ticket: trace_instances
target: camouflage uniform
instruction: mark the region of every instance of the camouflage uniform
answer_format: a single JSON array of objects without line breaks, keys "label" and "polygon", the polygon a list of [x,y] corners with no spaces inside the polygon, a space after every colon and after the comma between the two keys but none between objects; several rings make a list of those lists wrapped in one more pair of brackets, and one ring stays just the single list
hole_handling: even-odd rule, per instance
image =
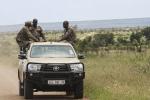
[{"label": "camouflage uniform", "polygon": [[[16,41],[18,44],[20,48],[20,51],[22,51],[26,52],[26,50],[24,49],[29,48],[30,43],[31,41],[36,42],[38,42],[38,39],[37,39],[33,36],[29,30],[29,26],[27,26],[25,25],[19,32],[17,35],[16,40]],[[26,22],[26,24],[29,24],[29,22]]]},{"label": "camouflage uniform", "polygon": [[33,35],[40,41],[46,41],[46,39],[42,29],[40,26],[34,27],[32,25],[31,31],[32,35]]},{"label": "camouflage uniform", "polygon": [[61,41],[64,40],[65,40],[70,43],[74,46],[76,41],[76,35],[73,29],[69,27],[66,31],[66,28],[64,31],[64,35],[62,37]]}]

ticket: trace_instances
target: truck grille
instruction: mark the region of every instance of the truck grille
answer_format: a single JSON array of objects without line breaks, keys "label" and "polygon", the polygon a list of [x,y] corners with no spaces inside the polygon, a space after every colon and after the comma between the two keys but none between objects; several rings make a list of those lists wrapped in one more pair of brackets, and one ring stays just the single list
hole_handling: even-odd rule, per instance
[{"label": "truck grille", "polygon": [[69,71],[69,69],[68,65],[64,64],[59,64],[61,65],[56,64],[58,65],[54,64],[43,64],[41,68],[41,71],[56,72],[62,72]]}]

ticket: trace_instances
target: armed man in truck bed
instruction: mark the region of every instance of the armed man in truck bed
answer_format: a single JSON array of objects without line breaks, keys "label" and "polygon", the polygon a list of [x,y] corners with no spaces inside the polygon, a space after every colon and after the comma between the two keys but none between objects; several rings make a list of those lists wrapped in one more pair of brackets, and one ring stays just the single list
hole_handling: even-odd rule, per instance
[{"label": "armed man in truck bed", "polygon": [[31,42],[31,41],[36,42],[40,41],[34,36],[32,34],[30,31],[31,26],[31,22],[29,20],[27,23],[26,21],[24,27],[20,30],[18,34],[17,33],[16,41],[18,44],[20,48],[20,51],[26,52],[26,48],[29,48],[29,46]]},{"label": "armed man in truck bed", "polygon": [[32,26],[30,30],[33,35],[41,42],[46,42],[46,40],[45,36],[43,32],[43,30],[41,26],[38,26],[38,20],[37,19],[33,19]]},{"label": "armed man in truck bed", "polygon": [[70,26],[69,28],[69,22],[67,21],[65,21],[63,22],[64,34],[59,41],[61,41],[65,40],[74,46],[75,46],[76,39],[76,35],[74,31]]}]

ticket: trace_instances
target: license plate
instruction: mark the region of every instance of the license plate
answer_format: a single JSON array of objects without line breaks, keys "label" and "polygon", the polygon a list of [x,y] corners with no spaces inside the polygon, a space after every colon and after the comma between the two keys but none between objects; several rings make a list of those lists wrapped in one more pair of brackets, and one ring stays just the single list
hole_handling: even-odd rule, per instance
[{"label": "license plate", "polygon": [[48,84],[51,85],[64,85],[65,84],[65,80],[48,80]]}]

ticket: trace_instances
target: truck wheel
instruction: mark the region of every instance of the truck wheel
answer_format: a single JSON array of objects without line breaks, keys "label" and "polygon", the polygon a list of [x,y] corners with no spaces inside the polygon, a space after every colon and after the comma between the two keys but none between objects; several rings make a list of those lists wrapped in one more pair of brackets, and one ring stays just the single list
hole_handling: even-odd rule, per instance
[{"label": "truck wheel", "polygon": [[33,97],[33,89],[32,85],[29,81],[25,80],[24,83],[24,95],[25,99],[32,99]]},{"label": "truck wheel", "polygon": [[83,80],[82,80],[76,84],[74,88],[74,97],[75,99],[79,99],[83,98]]},{"label": "truck wheel", "polygon": [[19,96],[24,96],[24,90],[23,86],[19,80]]}]

